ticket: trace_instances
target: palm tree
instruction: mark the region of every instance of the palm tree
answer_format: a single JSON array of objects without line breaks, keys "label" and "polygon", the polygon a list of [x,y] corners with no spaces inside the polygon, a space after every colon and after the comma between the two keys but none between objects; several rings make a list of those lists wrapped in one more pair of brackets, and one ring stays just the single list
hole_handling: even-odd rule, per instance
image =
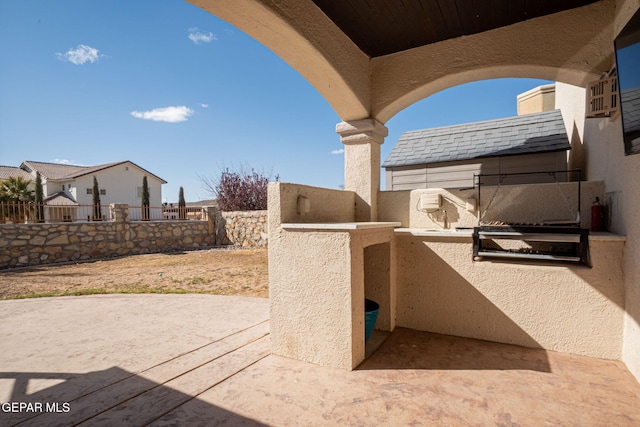
[{"label": "palm tree", "polygon": [[35,198],[33,190],[29,189],[29,185],[31,184],[31,180],[27,180],[22,177],[15,177],[11,176],[0,185],[0,199],[13,205],[10,208],[10,212],[7,211],[8,205],[3,210],[3,217],[5,213],[14,221],[19,220],[20,222],[27,213],[26,204],[33,203]]},{"label": "palm tree", "polygon": [[29,185],[31,184],[31,180],[26,180],[22,177],[15,177],[11,176],[1,184],[0,191],[6,200],[15,203],[26,203],[34,201],[34,191],[29,189]]}]

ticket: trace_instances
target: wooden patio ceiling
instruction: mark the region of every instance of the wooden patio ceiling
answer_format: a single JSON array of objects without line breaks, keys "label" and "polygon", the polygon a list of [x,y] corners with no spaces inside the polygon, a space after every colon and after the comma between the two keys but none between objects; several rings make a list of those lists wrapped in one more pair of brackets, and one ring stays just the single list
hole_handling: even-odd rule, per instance
[{"label": "wooden patio ceiling", "polygon": [[364,53],[371,57],[377,57],[461,36],[474,34],[510,25],[530,19],[560,12],[594,3],[599,0],[396,0],[392,1],[370,0],[350,0],[346,1],[326,0],[312,0]]}]

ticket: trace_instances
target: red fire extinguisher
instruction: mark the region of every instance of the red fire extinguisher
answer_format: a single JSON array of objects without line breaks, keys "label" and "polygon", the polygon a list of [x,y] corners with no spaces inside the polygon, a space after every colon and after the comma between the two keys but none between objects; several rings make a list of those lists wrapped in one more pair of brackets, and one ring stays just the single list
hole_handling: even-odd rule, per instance
[{"label": "red fire extinguisher", "polygon": [[591,208],[591,231],[604,231],[604,226],[605,208],[600,202],[599,198],[597,196]]}]

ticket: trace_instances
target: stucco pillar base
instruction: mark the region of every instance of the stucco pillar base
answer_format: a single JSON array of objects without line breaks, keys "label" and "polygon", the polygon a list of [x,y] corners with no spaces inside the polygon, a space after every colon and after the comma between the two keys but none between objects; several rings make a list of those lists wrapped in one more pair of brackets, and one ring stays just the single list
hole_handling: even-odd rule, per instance
[{"label": "stucco pillar base", "polygon": [[356,192],[356,206],[355,217],[356,221],[377,221],[377,202],[380,185],[380,145],[384,143],[384,139],[388,134],[388,129],[381,123],[374,119],[365,119],[338,123],[335,130],[341,136],[341,141],[345,146],[345,189]]}]

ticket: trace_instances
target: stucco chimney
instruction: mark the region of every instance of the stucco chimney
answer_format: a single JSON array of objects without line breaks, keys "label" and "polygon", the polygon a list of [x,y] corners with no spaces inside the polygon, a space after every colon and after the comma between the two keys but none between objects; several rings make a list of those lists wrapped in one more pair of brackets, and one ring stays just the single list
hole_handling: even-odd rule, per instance
[{"label": "stucco chimney", "polygon": [[517,96],[517,111],[518,115],[528,114],[541,112],[550,111],[555,109],[555,84],[550,84],[548,85],[543,85],[532,89]]}]

